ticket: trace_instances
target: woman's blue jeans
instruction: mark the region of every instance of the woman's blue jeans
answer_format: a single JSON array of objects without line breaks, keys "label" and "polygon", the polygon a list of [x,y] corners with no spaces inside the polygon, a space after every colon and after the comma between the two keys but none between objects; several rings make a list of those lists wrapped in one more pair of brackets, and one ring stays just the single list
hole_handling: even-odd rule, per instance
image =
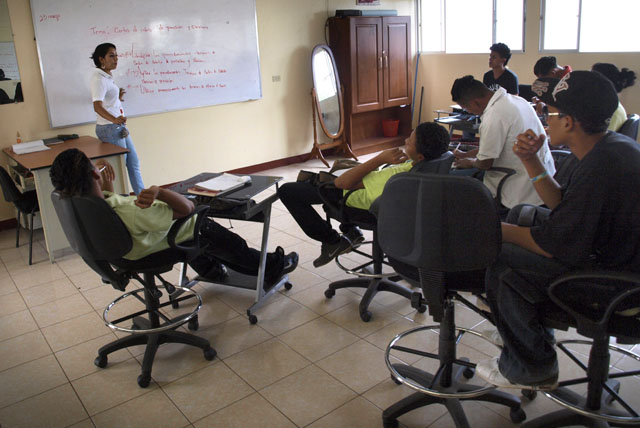
[{"label": "woman's blue jeans", "polygon": [[134,194],[139,194],[144,188],[143,180],[142,180],[139,160],[132,140],[129,134],[124,138],[121,136],[125,125],[109,124],[107,125],[96,125],[96,136],[103,142],[110,143],[129,150],[129,153],[125,155],[125,159],[129,178]]}]

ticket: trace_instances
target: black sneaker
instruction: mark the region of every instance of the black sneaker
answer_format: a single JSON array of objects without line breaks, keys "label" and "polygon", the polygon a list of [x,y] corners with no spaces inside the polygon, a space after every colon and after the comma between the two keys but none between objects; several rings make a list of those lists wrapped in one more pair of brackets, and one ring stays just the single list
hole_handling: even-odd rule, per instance
[{"label": "black sneaker", "polygon": [[316,268],[324,265],[328,263],[332,260],[337,256],[345,252],[349,252],[352,247],[351,242],[345,235],[341,235],[339,241],[335,243],[331,244],[323,243],[321,249],[321,253],[319,257],[313,261],[313,264]]},{"label": "black sneaker", "polygon": [[295,251],[285,255],[282,247],[278,246],[274,252],[281,258],[282,262],[282,267],[277,273],[268,275],[268,277],[265,277],[265,283],[263,287],[265,291],[271,288],[276,283],[285,275],[293,271],[297,268],[299,257]]},{"label": "black sneaker", "polygon": [[351,248],[344,252],[348,252],[357,247],[364,242],[365,238],[359,228],[354,226],[347,231],[344,235],[349,240],[351,244]]}]

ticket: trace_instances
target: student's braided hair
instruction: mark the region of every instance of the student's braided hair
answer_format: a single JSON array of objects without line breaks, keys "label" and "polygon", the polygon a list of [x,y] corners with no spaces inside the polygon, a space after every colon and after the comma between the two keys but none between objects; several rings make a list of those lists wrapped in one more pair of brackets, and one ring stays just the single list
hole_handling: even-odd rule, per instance
[{"label": "student's braided hair", "polygon": [[52,165],[50,172],[51,181],[55,189],[64,193],[68,196],[85,196],[91,194],[93,164],[91,162],[83,152],[77,149],[67,149],[56,157]]}]

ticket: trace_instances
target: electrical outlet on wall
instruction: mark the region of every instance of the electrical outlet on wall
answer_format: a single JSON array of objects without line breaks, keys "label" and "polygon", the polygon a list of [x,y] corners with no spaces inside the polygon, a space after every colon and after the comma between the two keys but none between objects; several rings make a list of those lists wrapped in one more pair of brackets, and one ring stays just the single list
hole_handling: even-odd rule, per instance
[{"label": "electrical outlet on wall", "polygon": [[273,75],[272,78],[272,82],[277,83],[275,82],[280,82],[281,80],[281,76],[279,75]]}]

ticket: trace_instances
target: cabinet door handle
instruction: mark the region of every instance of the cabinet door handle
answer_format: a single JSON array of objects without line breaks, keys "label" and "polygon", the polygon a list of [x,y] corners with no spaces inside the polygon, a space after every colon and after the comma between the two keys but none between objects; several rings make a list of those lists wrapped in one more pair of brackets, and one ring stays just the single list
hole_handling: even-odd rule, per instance
[{"label": "cabinet door handle", "polygon": [[384,68],[387,69],[388,69],[389,66],[388,61],[388,55],[385,54],[384,57]]},{"label": "cabinet door handle", "polygon": [[378,69],[382,69],[383,67],[383,60],[381,55],[378,59]]}]

